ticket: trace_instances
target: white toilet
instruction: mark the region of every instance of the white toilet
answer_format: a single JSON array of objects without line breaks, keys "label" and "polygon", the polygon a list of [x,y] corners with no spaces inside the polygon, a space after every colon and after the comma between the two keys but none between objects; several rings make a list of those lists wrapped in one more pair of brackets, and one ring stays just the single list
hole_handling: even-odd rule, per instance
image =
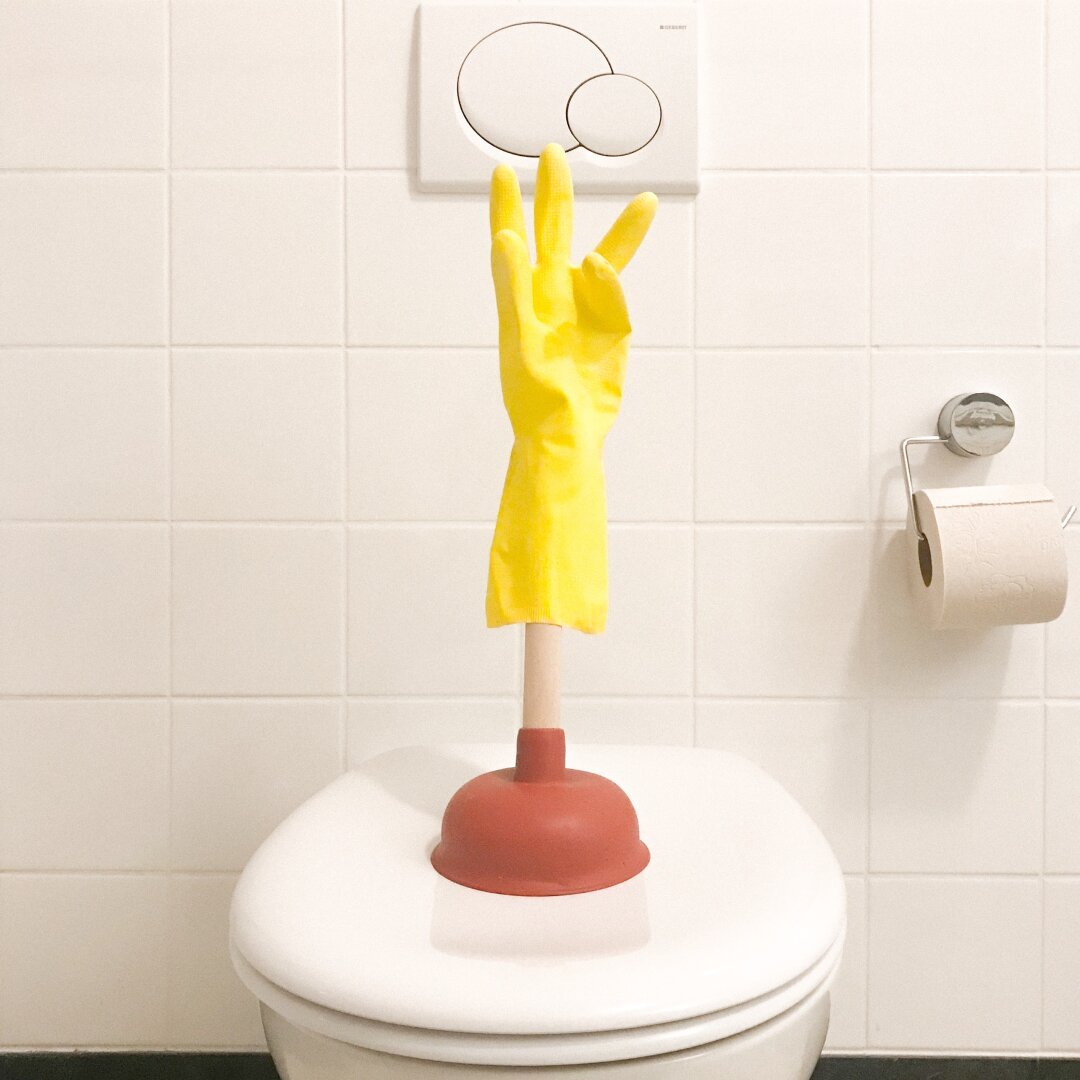
[{"label": "white toilet", "polygon": [[293,813],[260,847],[237,884],[231,915],[231,950],[239,976],[260,1000],[269,1047],[282,1080],[499,1080],[550,1075],[569,1080],[803,1080],[812,1074],[828,1028],[830,985],[839,963],[846,927],[842,874],[823,836],[797,803],[757,766],[726,752],[682,748],[570,746],[567,765],[603,773],[624,788],[635,804],[652,861],[637,878],[598,892],[546,898],[497,895],[461,887],[439,876],[429,864],[446,802],[466,779],[512,761],[508,745],[461,745],[394,749],[345,774]]}]

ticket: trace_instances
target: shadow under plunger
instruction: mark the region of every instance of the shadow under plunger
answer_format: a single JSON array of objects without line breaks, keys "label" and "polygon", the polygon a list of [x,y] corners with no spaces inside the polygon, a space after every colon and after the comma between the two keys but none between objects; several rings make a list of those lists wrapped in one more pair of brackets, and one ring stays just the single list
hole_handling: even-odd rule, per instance
[{"label": "shadow under plunger", "polygon": [[595,773],[565,768],[565,733],[559,725],[559,658],[561,626],[528,622],[525,631],[523,728],[518,732],[516,766],[483,774],[467,782],[454,794],[444,811],[441,840],[430,857],[436,871],[453,882],[482,891],[523,896],[552,896],[594,891],[623,882],[639,873],[649,863],[649,850],[640,839],[637,815],[629,798],[616,783]]}]

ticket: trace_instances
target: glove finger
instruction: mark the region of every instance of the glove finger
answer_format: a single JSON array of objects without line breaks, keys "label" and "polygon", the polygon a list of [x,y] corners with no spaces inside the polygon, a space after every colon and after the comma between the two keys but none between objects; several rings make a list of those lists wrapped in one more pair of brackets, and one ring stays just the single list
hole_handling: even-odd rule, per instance
[{"label": "glove finger", "polygon": [[532,270],[524,240],[513,229],[502,229],[493,238],[491,255],[492,273],[495,286],[496,300],[500,323],[506,324],[510,319],[519,324],[532,314]]},{"label": "glove finger", "polygon": [[581,296],[599,328],[608,333],[629,334],[631,329],[624,293],[618,276],[611,264],[600,254],[593,252],[588,255],[582,263],[580,280]]},{"label": "glove finger", "polygon": [[534,224],[538,262],[554,261],[569,262],[572,236],[573,212],[573,187],[571,174],[562,147],[552,142],[541,153],[537,175],[534,208]]},{"label": "glove finger", "polygon": [[527,247],[524,216],[518,179],[513,169],[509,165],[501,164],[494,169],[491,179],[489,209],[490,224],[492,239],[502,230],[507,229],[517,234]]},{"label": "glove finger", "polygon": [[658,204],[657,196],[650,192],[645,192],[635,197],[624,209],[606,234],[596,246],[595,251],[606,259],[617,272],[621,272],[630,261],[645,237],[655,216]]}]

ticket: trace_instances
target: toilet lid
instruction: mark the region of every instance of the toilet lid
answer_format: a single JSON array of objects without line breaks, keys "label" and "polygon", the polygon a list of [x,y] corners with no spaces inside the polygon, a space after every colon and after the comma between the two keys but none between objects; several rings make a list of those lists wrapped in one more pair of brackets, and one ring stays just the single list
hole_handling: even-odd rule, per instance
[{"label": "toilet lid", "polygon": [[803,977],[842,936],[845,904],[842,875],[827,844],[813,822],[781,786],[745,759],[720,751],[662,747],[570,746],[567,765],[599,772],[621,785],[634,802],[653,859],[637,878],[598,892],[543,898],[487,894],[443,880],[429,865],[447,799],[470,777],[508,764],[513,752],[505,745],[459,745],[392,750],[345,774],[294,812],[262,845],[240,877],[230,917],[232,948],[259,976],[296,997],[336,1012],[378,1022],[446,1032],[535,1035],[609,1031],[679,1021],[739,1006]]}]

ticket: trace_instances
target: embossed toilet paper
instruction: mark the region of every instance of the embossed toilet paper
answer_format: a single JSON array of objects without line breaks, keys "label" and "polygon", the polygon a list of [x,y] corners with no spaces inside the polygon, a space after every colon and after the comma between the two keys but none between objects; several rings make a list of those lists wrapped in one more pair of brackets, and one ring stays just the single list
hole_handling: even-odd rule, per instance
[{"label": "embossed toilet paper", "polygon": [[936,628],[972,628],[1053,621],[1063,612],[1067,592],[1067,563],[1058,511],[1051,493],[1042,485],[1012,485],[919,490],[914,496],[925,541],[917,535],[910,514],[907,529],[909,579],[916,606],[927,623]]}]

